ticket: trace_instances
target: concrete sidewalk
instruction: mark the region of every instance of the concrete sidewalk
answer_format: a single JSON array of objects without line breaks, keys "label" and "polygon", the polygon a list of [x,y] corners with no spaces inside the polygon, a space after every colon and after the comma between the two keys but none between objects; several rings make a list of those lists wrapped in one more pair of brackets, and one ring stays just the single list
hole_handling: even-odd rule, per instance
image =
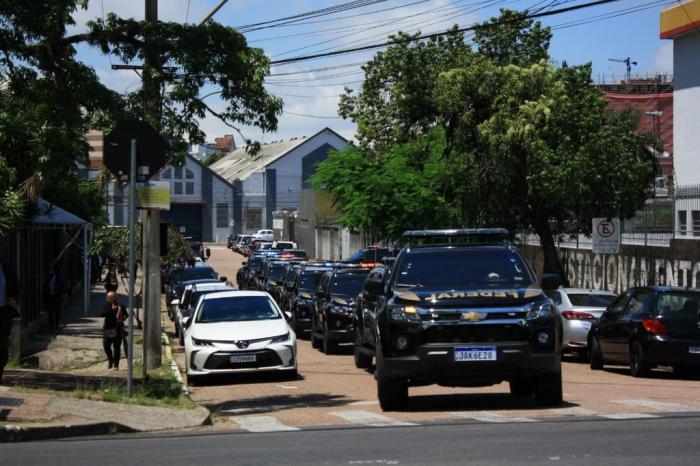
[{"label": "concrete sidewalk", "polygon": [[[124,382],[127,375],[127,360],[123,353],[119,371],[108,369],[107,360],[102,347],[103,320],[100,316],[105,300],[104,286],[98,283],[92,288],[89,312],[85,317],[78,298],[64,309],[62,320],[65,325],[54,335],[47,334],[34,336],[30,344],[37,349],[35,353],[24,357],[22,368],[10,368],[5,371],[4,386],[0,386],[0,441],[36,440],[84,435],[97,435],[121,432],[154,431],[197,427],[209,422],[209,413],[205,408],[183,409],[115,403],[72,397],[71,393],[77,390],[96,391],[104,385]],[[134,330],[134,343],[135,383],[141,379],[142,331]],[[120,303],[125,304],[127,300],[123,289],[120,289]]]}]

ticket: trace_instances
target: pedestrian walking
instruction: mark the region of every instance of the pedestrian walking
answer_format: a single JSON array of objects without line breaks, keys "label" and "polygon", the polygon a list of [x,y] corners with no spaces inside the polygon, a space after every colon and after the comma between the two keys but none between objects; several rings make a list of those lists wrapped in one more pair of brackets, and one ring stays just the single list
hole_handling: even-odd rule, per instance
[{"label": "pedestrian walking", "polygon": [[119,363],[121,356],[121,346],[124,333],[124,324],[127,314],[126,308],[118,303],[116,292],[111,291],[107,293],[107,300],[104,311],[101,315],[104,319],[103,330],[103,347],[108,359],[108,368],[118,370]]},{"label": "pedestrian walking", "polygon": [[105,278],[105,288],[107,292],[116,292],[119,284],[119,280],[117,272],[116,265],[113,264],[109,266],[107,275]]},{"label": "pedestrian walking", "polygon": [[0,262],[0,383],[2,383],[4,369],[8,361],[8,346],[14,318],[19,317],[18,306],[19,295],[20,291],[16,276],[12,268],[4,262]]},{"label": "pedestrian walking", "polygon": [[58,272],[59,268],[57,264],[52,265],[50,273],[44,287],[44,297],[48,306],[49,316],[49,327],[50,331],[57,331],[60,324],[60,318],[63,301],[64,291],[64,284]]}]

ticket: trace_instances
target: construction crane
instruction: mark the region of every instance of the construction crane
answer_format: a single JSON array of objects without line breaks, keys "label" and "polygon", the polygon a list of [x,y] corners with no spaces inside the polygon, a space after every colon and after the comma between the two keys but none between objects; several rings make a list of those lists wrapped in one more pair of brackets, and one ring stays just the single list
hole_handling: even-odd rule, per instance
[{"label": "construction crane", "polygon": [[637,61],[632,61],[630,57],[626,57],[628,58],[620,59],[616,59],[610,58],[609,61],[621,63],[624,63],[626,66],[626,73],[627,83],[629,84],[631,76],[631,69],[632,65],[638,65]]}]

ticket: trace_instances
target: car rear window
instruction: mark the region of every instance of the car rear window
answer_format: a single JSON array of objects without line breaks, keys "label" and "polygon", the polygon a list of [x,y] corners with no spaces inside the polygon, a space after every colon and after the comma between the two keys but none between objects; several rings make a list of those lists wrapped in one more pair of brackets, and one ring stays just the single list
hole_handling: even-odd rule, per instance
[{"label": "car rear window", "polygon": [[217,275],[213,268],[207,267],[189,267],[191,268],[186,268],[179,273],[176,280],[177,282],[181,282],[198,279],[216,279]]},{"label": "car rear window", "polygon": [[617,297],[613,295],[593,294],[575,294],[569,293],[568,296],[573,306],[608,307]]},{"label": "car rear window", "polygon": [[657,312],[662,315],[684,315],[690,317],[698,316],[700,311],[700,293],[688,291],[679,291],[677,292],[667,292],[661,293],[657,296],[656,305]]}]

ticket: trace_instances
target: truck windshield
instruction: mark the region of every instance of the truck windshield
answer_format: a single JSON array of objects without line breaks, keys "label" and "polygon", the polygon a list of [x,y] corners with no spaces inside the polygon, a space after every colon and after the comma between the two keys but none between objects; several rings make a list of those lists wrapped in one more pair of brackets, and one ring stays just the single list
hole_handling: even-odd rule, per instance
[{"label": "truck windshield", "polygon": [[405,289],[415,288],[430,289],[513,287],[517,288],[526,287],[533,284],[534,279],[519,255],[512,251],[506,249],[486,248],[446,248],[437,251],[410,253],[403,257],[400,265],[396,286]]}]

